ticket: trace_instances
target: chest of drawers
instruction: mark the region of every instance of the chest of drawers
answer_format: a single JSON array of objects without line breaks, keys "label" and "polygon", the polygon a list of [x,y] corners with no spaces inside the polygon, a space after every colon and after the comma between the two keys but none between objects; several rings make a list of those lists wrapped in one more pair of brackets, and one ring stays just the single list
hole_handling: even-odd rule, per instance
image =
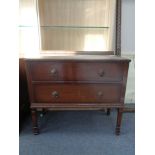
[{"label": "chest of drawers", "polygon": [[33,130],[34,134],[38,134],[39,132],[37,121],[37,113],[36,115],[38,109],[55,110],[98,110],[106,108],[117,108],[118,110],[116,128],[116,134],[119,135],[124,104],[124,99],[126,87],[128,68],[130,60],[123,58],[115,56],[97,56],[91,55],[93,56],[60,56],[32,58],[27,58],[26,61],[27,74],[27,78],[29,89],[29,93],[31,104],[30,109],[31,107],[32,116]]}]

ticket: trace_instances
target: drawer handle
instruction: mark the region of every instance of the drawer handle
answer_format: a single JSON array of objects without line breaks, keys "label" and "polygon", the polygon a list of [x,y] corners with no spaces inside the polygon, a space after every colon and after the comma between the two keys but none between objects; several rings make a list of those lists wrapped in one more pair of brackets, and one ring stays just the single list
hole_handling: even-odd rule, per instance
[{"label": "drawer handle", "polygon": [[53,75],[56,75],[57,73],[57,72],[56,68],[52,68],[54,69],[51,69],[50,73]]},{"label": "drawer handle", "polygon": [[59,93],[57,91],[53,91],[52,94],[53,97],[58,98],[59,97]]},{"label": "drawer handle", "polygon": [[98,72],[100,73],[98,73],[100,77],[102,77],[106,74],[105,73],[102,69],[101,71]]},{"label": "drawer handle", "polygon": [[103,92],[99,91],[98,94],[99,97],[102,97],[103,96]]}]

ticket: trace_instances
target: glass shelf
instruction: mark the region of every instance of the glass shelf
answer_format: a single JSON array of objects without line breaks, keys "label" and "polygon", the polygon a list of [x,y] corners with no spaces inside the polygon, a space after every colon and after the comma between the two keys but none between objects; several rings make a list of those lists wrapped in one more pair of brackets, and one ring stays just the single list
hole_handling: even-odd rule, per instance
[{"label": "glass shelf", "polygon": [[41,26],[39,27],[46,28],[76,28],[74,29],[79,28],[83,28],[81,29],[85,28],[83,29],[87,28],[85,29],[89,28],[93,28],[98,29],[96,28],[107,29],[111,27],[105,26]]},{"label": "glass shelf", "polygon": [[17,27],[22,28],[33,28],[35,26],[29,25],[20,25]]},{"label": "glass shelf", "polygon": [[[79,28],[85,29],[89,28],[92,29],[90,28],[99,29],[97,28],[102,29],[108,29],[111,27],[105,26],[39,26],[42,28],[76,28],[74,29]],[[26,28],[30,28],[35,26],[29,25],[20,25],[17,27]]]}]

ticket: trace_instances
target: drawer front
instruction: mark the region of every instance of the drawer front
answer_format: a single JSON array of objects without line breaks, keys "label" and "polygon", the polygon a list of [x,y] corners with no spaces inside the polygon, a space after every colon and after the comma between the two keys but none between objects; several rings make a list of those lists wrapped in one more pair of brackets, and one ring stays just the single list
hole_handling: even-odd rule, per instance
[{"label": "drawer front", "polygon": [[121,81],[123,76],[123,67],[122,63],[117,63],[119,62],[113,63],[115,62],[111,63],[105,62],[106,63],[98,62],[99,63],[93,62],[30,62],[29,65],[29,69],[30,73],[32,76],[32,80],[35,81]]},{"label": "drawer front", "polygon": [[33,87],[34,102],[39,103],[103,103],[120,102],[121,90],[121,85],[117,84],[34,84]]}]

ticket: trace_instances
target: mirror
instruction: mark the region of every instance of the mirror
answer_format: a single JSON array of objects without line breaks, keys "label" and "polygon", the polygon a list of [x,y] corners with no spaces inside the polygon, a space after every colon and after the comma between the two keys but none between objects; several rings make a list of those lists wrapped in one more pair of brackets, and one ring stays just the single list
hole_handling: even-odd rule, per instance
[{"label": "mirror", "polygon": [[40,39],[40,48],[43,53],[55,51],[59,52],[63,51],[74,52],[79,52],[83,53],[88,52],[90,53],[95,52],[101,53],[104,52],[113,53],[115,50],[115,35],[116,19],[115,21],[116,15],[116,0],[37,0],[37,6],[38,20]]}]

